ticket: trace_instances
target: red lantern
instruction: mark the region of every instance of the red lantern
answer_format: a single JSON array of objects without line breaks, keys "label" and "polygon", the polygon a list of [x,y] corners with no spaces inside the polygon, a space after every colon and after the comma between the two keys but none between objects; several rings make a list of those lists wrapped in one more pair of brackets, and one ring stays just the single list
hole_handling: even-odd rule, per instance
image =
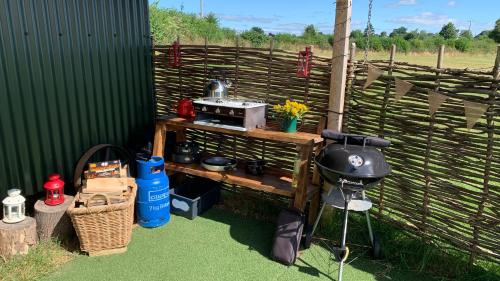
[{"label": "red lantern", "polygon": [[49,175],[49,181],[46,182],[43,187],[46,189],[46,197],[44,201],[46,205],[50,205],[52,206],[62,204],[64,201],[64,181],[61,180],[59,174],[53,174]]},{"label": "red lantern", "polygon": [[176,40],[168,49],[168,63],[169,67],[175,68],[179,68],[181,65],[181,54],[180,45]]},{"label": "red lantern", "polygon": [[310,67],[311,67],[310,63],[312,55],[311,48],[312,47],[306,47],[305,51],[300,51],[299,53],[297,67],[297,77],[308,77],[310,73]]}]

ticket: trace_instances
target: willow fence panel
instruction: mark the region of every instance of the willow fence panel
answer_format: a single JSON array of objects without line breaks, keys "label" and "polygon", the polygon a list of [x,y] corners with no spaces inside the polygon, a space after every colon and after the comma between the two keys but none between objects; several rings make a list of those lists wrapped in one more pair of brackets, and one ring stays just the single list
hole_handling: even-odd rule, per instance
[{"label": "willow fence panel", "polygon": [[[500,145],[498,124],[500,117],[500,97],[498,91],[498,80],[493,79],[493,71],[484,71],[441,69],[399,62],[372,61],[368,63],[384,70],[391,68],[392,75],[383,75],[364,91],[363,87],[367,73],[367,64],[354,61],[349,63],[344,120],[344,131],[357,134],[378,135],[392,141],[392,146],[383,150],[394,171],[378,188],[371,190],[370,194],[375,204],[375,212],[379,217],[424,237],[430,241],[439,241],[451,244],[469,254],[472,262],[479,256],[499,260],[500,232],[498,209],[500,200]],[[182,67],[174,68],[168,66],[168,46],[155,46],[153,59],[157,117],[175,112],[175,106],[182,97],[202,98],[204,85],[210,78],[211,69],[223,67],[233,84],[230,96],[262,100],[270,104],[283,103],[287,98],[306,103],[312,109],[305,117],[301,130],[315,133],[321,118],[327,115],[331,68],[330,59],[313,56],[311,76],[307,78],[296,77],[297,53],[270,48],[225,47],[206,45],[181,45]],[[293,170],[293,148],[279,143],[235,137],[222,142],[222,150],[244,159],[264,157],[272,166],[288,170]],[[489,104],[489,109],[472,130],[466,129],[463,100]],[[448,97],[433,119],[429,116],[428,89],[437,90]],[[209,150],[215,150],[217,135],[193,130],[189,137],[196,140]],[[394,76],[412,83],[414,87],[397,103],[394,99]],[[268,109],[269,123],[275,122],[272,109]]]}]

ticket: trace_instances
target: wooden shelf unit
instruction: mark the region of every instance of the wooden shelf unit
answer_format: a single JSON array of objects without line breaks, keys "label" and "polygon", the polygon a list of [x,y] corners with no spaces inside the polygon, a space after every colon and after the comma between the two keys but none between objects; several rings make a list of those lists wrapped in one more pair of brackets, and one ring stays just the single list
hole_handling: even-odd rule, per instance
[{"label": "wooden shelf unit", "polygon": [[[179,172],[207,178],[241,186],[252,189],[284,196],[291,198],[291,207],[304,211],[308,200],[311,200],[309,212],[309,222],[313,222],[316,218],[319,207],[320,194],[319,181],[319,175],[315,169],[310,181],[309,172],[313,151],[318,152],[323,140],[319,134],[303,133],[305,132],[289,133],[274,130],[271,128],[240,131],[197,124],[183,118],[175,117],[165,117],[157,119],[154,140],[153,155],[163,157],[167,131],[176,131],[176,142],[184,141],[186,137],[186,129],[193,129],[224,134],[234,136],[241,136],[258,139],[271,140],[278,142],[295,144],[296,150],[293,173],[288,173],[284,171],[270,169],[266,170],[266,174],[259,176],[247,175],[242,168],[227,172],[215,172],[209,171],[197,164],[182,164],[166,161],[164,169],[168,172]],[[318,128],[324,127],[323,123]]]}]

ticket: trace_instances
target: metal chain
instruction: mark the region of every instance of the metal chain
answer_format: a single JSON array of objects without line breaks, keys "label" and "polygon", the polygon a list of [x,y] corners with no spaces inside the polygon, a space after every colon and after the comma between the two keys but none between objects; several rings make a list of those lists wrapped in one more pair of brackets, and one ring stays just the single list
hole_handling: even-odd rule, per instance
[{"label": "metal chain", "polygon": [[369,6],[368,13],[367,26],[366,43],[364,53],[364,63],[366,63],[368,58],[368,53],[370,41],[370,37],[372,32],[371,27],[371,17],[373,0],[369,0]]}]

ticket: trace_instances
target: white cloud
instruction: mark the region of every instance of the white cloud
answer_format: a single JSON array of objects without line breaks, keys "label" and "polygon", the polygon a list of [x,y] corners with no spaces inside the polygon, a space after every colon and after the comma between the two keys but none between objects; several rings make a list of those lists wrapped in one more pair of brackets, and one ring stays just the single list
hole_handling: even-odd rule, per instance
[{"label": "white cloud", "polygon": [[406,16],[400,17],[390,20],[390,22],[403,24],[425,25],[430,26],[441,26],[449,22],[455,22],[454,18],[450,18],[446,15],[442,14],[436,14],[429,12],[424,12],[419,15],[413,16]]},{"label": "white cloud", "polygon": [[410,6],[415,5],[417,4],[417,0],[399,0],[399,1],[391,3],[385,6],[392,8],[396,8],[402,6]]},{"label": "white cloud", "polygon": [[454,7],[456,5],[456,1],[452,0],[449,0],[447,4],[449,7]]}]

